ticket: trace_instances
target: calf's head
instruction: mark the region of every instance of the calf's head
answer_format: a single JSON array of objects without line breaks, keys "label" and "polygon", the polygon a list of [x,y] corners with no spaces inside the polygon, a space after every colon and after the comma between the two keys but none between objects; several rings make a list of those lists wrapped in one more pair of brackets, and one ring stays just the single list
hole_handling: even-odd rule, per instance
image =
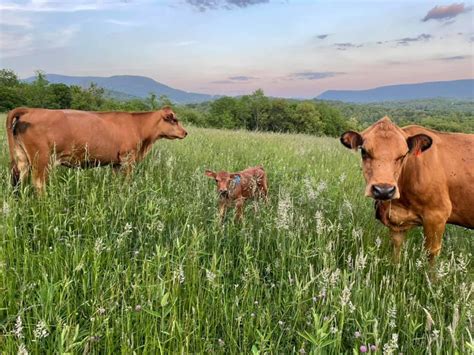
[{"label": "calf's head", "polygon": [[240,175],[237,173],[230,173],[223,171],[218,172],[214,172],[209,170],[205,170],[205,175],[215,180],[217,186],[217,190],[221,198],[222,197],[229,197],[230,191],[233,187],[235,183],[240,180]]},{"label": "calf's head", "polygon": [[182,139],[187,136],[187,132],[182,126],[178,120],[176,115],[170,107],[165,107],[158,111],[160,118],[158,125],[158,129],[160,137],[168,139]]},{"label": "calf's head", "polygon": [[401,198],[398,183],[400,174],[408,156],[412,154],[418,156],[431,147],[432,140],[428,135],[420,134],[409,136],[391,121],[387,116],[360,133],[349,131],[345,132],[340,138],[341,143],[348,148],[361,151],[363,173],[367,184],[366,186],[365,195],[373,198],[377,200],[389,200]]}]

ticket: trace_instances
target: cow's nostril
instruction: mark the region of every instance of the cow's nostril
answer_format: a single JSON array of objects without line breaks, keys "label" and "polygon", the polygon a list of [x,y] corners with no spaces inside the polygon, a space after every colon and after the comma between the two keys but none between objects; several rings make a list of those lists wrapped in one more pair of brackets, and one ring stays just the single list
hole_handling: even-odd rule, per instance
[{"label": "cow's nostril", "polygon": [[395,194],[396,190],[396,186],[386,185],[373,185],[372,188],[372,194],[375,199],[381,200],[385,200],[392,199]]}]

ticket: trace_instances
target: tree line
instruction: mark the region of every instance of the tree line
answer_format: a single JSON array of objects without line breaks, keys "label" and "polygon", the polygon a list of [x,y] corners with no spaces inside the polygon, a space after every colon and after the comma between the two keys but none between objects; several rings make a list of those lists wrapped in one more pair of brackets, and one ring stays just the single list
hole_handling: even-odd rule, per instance
[{"label": "tree line", "polygon": [[314,100],[297,100],[267,97],[261,89],[251,94],[238,97],[222,97],[210,102],[182,105],[175,105],[165,96],[158,97],[152,92],[147,98],[119,99],[113,97],[114,93],[92,84],[88,87],[72,86],[48,82],[44,73],[38,70],[35,80],[29,83],[20,80],[12,70],[2,69],[0,73],[0,111],[4,112],[19,106],[58,109],[74,109],[94,111],[152,111],[166,105],[172,106],[183,122],[202,127],[255,130],[277,132],[302,133],[317,135],[338,136],[345,130],[360,130],[368,126],[383,116],[388,115],[401,125],[415,123],[436,129],[448,131],[474,132],[474,110],[470,110],[473,106],[472,102],[458,104],[459,109],[448,103],[435,101],[433,105],[428,101],[417,104],[414,103],[352,104]]}]

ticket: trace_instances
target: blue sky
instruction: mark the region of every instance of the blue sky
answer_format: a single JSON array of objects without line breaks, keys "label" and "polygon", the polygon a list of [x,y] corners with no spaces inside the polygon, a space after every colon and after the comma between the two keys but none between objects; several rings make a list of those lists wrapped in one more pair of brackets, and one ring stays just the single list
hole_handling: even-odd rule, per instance
[{"label": "blue sky", "polygon": [[373,0],[369,1],[239,0],[101,0],[52,1],[46,0],[0,0],[0,67],[14,69],[22,77],[31,76],[37,69],[56,74],[105,76],[123,74],[144,75],[176,88],[203,93],[238,95],[262,88],[268,95],[292,97],[313,97],[328,89],[361,89],[390,84],[469,78],[474,78],[474,19],[473,2],[393,1]]}]

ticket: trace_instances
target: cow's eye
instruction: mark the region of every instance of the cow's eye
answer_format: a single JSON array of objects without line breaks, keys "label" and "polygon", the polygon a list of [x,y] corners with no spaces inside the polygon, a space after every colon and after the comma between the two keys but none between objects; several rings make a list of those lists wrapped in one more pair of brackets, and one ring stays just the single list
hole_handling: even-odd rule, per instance
[{"label": "cow's eye", "polygon": [[370,158],[370,156],[368,152],[363,148],[360,148],[361,152],[362,159],[365,160]]},{"label": "cow's eye", "polygon": [[400,162],[404,160],[403,159],[407,156],[408,153],[405,154],[400,156],[396,159],[396,162]]}]

